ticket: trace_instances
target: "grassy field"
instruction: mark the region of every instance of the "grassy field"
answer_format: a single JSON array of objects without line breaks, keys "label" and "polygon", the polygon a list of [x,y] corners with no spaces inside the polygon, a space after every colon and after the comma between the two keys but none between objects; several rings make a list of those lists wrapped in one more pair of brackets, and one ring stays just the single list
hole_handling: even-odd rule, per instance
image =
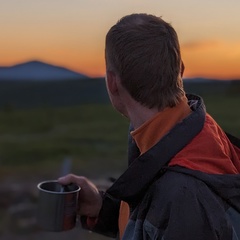
[{"label": "grassy field", "polygon": [[[15,168],[19,174],[31,170],[39,172],[41,170],[53,172],[60,169],[63,159],[69,156],[72,160],[75,171],[79,171],[93,173],[98,170],[99,172],[103,169],[110,170],[111,168],[116,169],[123,167],[121,160],[126,159],[126,152],[128,121],[113,110],[110,105],[90,104],[76,107],[56,108],[45,108],[29,110],[6,111],[0,113],[1,124],[0,129],[0,151],[1,171],[8,173],[9,168],[13,173]],[[5,175],[2,172],[1,176]]]},{"label": "grassy field", "polygon": [[[74,171],[78,173],[90,175],[103,174],[121,171],[126,167],[126,158],[127,154],[126,150],[127,142],[128,120],[119,115],[109,104],[87,104],[83,106],[55,108],[43,108],[23,110],[5,110],[0,112],[0,159],[1,167],[0,174],[2,178],[6,175],[12,174],[25,175],[30,172],[35,175],[43,172],[56,175],[59,174],[62,162],[67,157],[71,157]],[[213,96],[207,95],[203,97],[208,111],[226,131],[240,137],[240,114],[239,107],[240,97],[236,95],[228,96],[217,95]]]}]

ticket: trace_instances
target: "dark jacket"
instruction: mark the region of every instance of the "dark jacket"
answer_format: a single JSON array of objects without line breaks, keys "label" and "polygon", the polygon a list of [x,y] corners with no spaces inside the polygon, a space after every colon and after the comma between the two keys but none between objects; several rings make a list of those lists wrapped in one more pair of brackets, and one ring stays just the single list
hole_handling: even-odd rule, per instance
[{"label": "dark jacket", "polygon": [[[177,166],[169,167],[168,165],[172,158],[187,145],[190,144],[191,140],[203,129],[206,114],[205,107],[201,98],[193,95],[188,95],[190,105],[193,111],[188,117],[178,124],[153,147],[145,153],[139,156],[139,151],[130,137],[129,148],[129,167],[114,183],[107,191],[104,196],[103,206],[100,213],[97,225],[95,226],[94,231],[113,237],[116,237],[118,229],[118,220],[119,204],[121,200],[125,201],[129,204],[131,211],[130,219],[123,237],[124,240],[160,239],[165,240],[213,240],[217,239],[226,240],[240,240],[240,174],[208,174],[198,171]],[[230,140],[237,146],[240,147],[240,143],[238,139],[234,138],[229,135]]]}]

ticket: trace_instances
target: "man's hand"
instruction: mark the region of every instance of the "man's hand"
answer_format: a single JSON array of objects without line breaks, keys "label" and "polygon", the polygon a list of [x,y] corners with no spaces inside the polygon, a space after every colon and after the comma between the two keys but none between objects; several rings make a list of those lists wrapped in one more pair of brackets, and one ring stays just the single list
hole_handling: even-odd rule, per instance
[{"label": "man's hand", "polygon": [[81,189],[79,193],[78,202],[78,213],[82,216],[94,217],[98,217],[102,204],[102,198],[96,186],[89,180],[85,177],[81,176],[77,176],[73,174],[69,174],[65,176],[58,179],[58,182],[64,185],[71,184],[69,183],[74,183],[81,187]]}]

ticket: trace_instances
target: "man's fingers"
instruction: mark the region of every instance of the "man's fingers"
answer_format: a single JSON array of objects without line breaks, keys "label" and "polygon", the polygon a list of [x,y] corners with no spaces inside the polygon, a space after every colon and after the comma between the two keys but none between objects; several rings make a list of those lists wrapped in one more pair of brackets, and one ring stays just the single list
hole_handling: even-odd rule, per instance
[{"label": "man's fingers", "polygon": [[73,183],[81,187],[81,191],[80,191],[78,200],[79,202],[79,208],[78,212],[80,215],[84,215],[92,217],[96,217],[99,213],[102,205],[102,198],[97,188],[94,183],[89,180],[86,177],[82,176],[78,176],[73,174],[69,174],[67,175],[59,178],[58,181],[61,184],[66,185],[72,183]]},{"label": "man's fingers", "polygon": [[84,177],[77,176],[73,174],[69,174],[65,176],[59,178],[58,181],[61,184],[66,185],[71,183],[75,183],[75,184],[80,185],[82,185],[80,184],[84,182]]}]

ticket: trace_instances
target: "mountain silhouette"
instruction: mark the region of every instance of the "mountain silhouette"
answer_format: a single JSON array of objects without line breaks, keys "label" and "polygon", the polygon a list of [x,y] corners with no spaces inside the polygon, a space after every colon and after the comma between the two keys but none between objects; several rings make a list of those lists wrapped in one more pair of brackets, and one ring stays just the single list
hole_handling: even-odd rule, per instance
[{"label": "mountain silhouette", "polygon": [[0,67],[0,80],[33,80],[37,81],[48,80],[48,81],[53,80],[57,80],[78,79],[82,79],[87,78],[89,77],[85,75],[80,73],[75,72],[63,67],[57,66],[39,61],[30,61],[28,62],[27,62],[8,67]]}]

